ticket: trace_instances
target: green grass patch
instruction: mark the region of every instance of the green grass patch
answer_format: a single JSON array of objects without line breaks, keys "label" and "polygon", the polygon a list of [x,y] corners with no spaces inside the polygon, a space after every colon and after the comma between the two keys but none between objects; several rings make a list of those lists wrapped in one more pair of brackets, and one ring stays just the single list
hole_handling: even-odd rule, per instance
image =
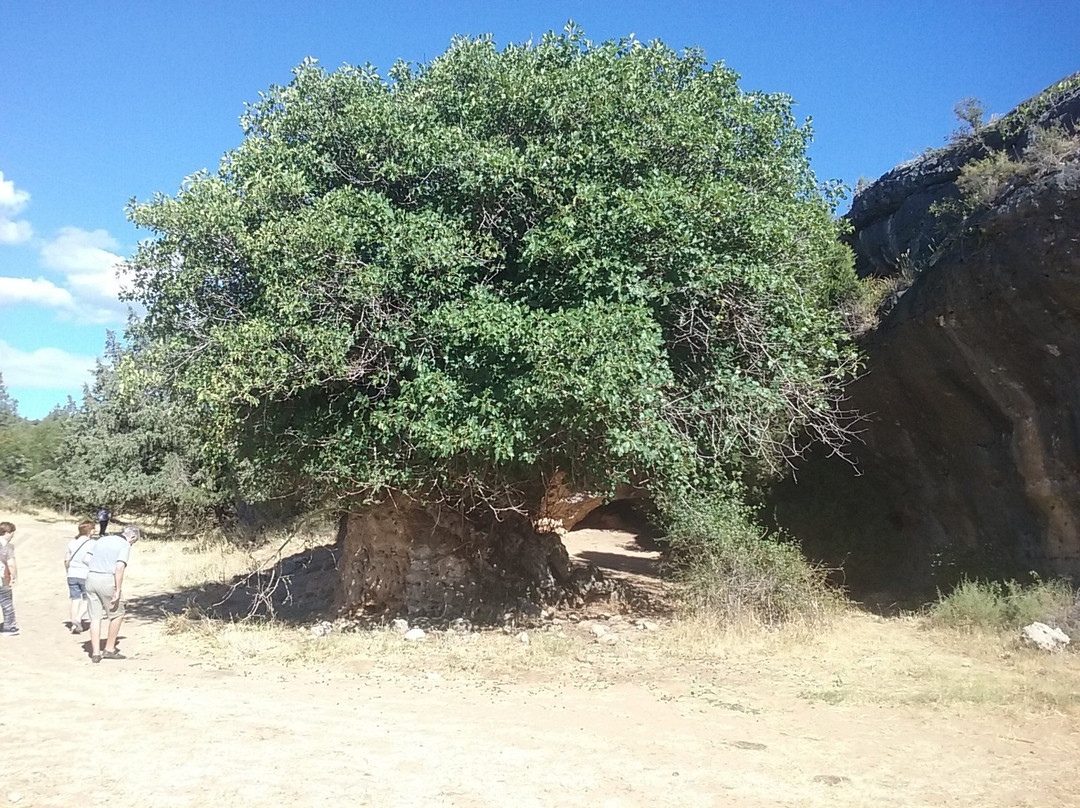
[{"label": "green grass patch", "polygon": [[1020,628],[1033,622],[1043,622],[1066,631],[1080,624],[1080,604],[1077,591],[1067,582],[1058,580],[1044,581],[1036,579],[1032,584],[1022,584],[1015,581],[999,582],[964,579],[947,595],[942,595],[930,609],[931,621],[939,626],[966,629],[1003,630]]}]

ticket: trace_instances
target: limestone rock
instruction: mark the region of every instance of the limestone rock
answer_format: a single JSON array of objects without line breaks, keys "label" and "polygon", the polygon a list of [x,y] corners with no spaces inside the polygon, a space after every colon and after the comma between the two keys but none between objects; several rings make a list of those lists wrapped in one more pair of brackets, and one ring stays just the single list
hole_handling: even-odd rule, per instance
[{"label": "limestone rock", "polygon": [[596,492],[584,492],[573,489],[567,482],[565,474],[559,470],[551,477],[533,520],[535,528],[540,532],[551,532],[561,535],[572,529],[592,512],[601,506],[614,501],[633,499],[644,494],[642,490],[629,485],[618,485],[612,497]]},{"label": "limestone rock", "polygon": [[396,618],[390,622],[390,629],[396,633],[403,634],[407,633],[409,630],[409,624],[407,620],[400,618]]},{"label": "limestone rock", "polygon": [[410,642],[423,641],[426,637],[426,632],[420,628],[413,628],[404,633],[403,639]]},{"label": "limestone rock", "polygon": [[987,125],[975,136],[964,138],[901,164],[870,184],[856,196],[846,217],[853,227],[856,264],[860,275],[890,275],[905,261],[921,264],[933,260],[941,235],[933,208],[934,204],[958,197],[955,181],[966,163],[986,157],[993,151],[1015,152],[1028,144],[1035,129],[1062,124],[1073,125],[1080,119],[1080,87],[1074,87],[1039,102],[1040,112],[1023,127],[1006,120]]},{"label": "limestone rock", "polygon": [[534,520],[537,530],[564,534],[592,511],[604,504],[605,500],[603,495],[586,493],[572,490],[567,484],[564,472],[558,471],[550,480]]},{"label": "limestone rock", "polygon": [[[992,144],[987,134],[897,168],[860,194],[851,212],[860,275],[894,271],[905,251],[914,256],[920,239],[929,239],[935,249],[915,281],[877,328],[862,339],[866,372],[848,386],[845,405],[865,417],[845,459],[825,450],[809,456],[794,479],[776,487],[772,509],[780,525],[799,537],[808,552],[832,566],[843,566],[845,583],[856,595],[899,588],[931,594],[965,574],[975,577],[1017,577],[1033,570],[1048,578],[1080,576],[1080,386],[1080,248],[1080,150],[1051,167],[1044,166],[1007,185],[944,242],[928,229],[929,204],[950,189],[961,164]],[[1080,90],[1077,86],[1044,114],[1065,121],[1080,119]],[[1034,135],[1025,130],[1009,134],[1009,146]]]},{"label": "limestone rock", "polygon": [[1021,629],[1022,639],[1028,644],[1032,645],[1044,651],[1051,652],[1064,650],[1070,642],[1070,638],[1062,631],[1040,622],[1035,622]]}]

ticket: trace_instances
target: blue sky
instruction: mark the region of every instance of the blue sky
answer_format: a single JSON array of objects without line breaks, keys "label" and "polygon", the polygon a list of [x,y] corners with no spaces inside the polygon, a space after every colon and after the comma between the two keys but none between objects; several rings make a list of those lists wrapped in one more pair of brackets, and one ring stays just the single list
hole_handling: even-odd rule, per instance
[{"label": "blue sky", "polygon": [[130,198],[146,199],[156,191],[175,193],[184,177],[202,168],[215,169],[222,154],[240,142],[239,115],[270,84],[288,82],[291,68],[310,55],[327,67],[370,62],[385,71],[395,60],[426,61],[443,52],[454,34],[493,33],[500,44],[524,41],[575,20],[594,41],[635,34],[641,40],[661,39],[673,47],[698,46],[742,75],[743,89],[787,92],[801,117],[811,116],[816,134],[810,155],[818,177],[855,183],[861,175],[872,179],[930,146],[939,146],[956,125],[952,106],[965,95],[981,98],[991,112],[1001,113],[1080,67],[1080,0],[937,2],[661,2],[649,1],[493,2],[207,0],[160,2],[0,0],[0,373],[24,416],[41,417],[70,394],[77,399],[110,328],[122,331],[126,316],[114,267],[144,237],[126,221],[123,208]]}]

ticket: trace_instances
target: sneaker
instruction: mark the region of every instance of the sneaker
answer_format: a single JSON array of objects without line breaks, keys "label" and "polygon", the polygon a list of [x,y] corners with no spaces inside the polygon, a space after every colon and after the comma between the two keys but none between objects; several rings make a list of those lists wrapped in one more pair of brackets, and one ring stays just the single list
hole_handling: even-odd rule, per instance
[{"label": "sneaker", "polygon": [[0,633],[8,635],[16,635],[20,634],[20,630],[16,627],[17,628],[0,628]]},{"label": "sneaker", "polygon": [[74,635],[78,635],[78,634],[82,633],[83,629],[77,624],[73,624],[70,629],[70,633]]},{"label": "sneaker", "polygon": [[91,662],[95,664],[100,663],[102,659],[102,655],[91,655]]},{"label": "sneaker", "polygon": [[127,657],[117,650],[110,651],[106,650],[102,654],[101,656],[106,659],[126,659]]}]

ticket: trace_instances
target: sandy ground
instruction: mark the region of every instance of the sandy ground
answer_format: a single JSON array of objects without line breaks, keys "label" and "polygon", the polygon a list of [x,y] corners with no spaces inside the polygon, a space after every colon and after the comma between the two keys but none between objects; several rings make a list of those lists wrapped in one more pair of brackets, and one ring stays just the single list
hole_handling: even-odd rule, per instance
[{"label": "sandy ground", "polygon": [[[420,655],[410,670],[371,664],[210,666],[185,653],[157,618],[130,619],[120,642],[129,659],[90,664],[82,636],[70,636],[63,627],[67,607],[61,558],[71,525],[18,518],[16,545],[22,580],[15,594],[22,635],[0,638],[3,740],[0,803],[34,806],[275,806],[339,804],[362,806],[811,806],[1080,806],[1080,733],[1075,712],[968,709],[930,703],[897,706],[806,698],[792,676],[778,678],[766,659],[659,664],[633,675],[605,677],[444,677],[427,671]],[[128,598],[162,594],[163,581],[147,578],[135,547],[128,579]],[[593,536],[592,553],[617,555],[620,544]],[[632,555],[621,563],[648,564],[650,555]]]}]

